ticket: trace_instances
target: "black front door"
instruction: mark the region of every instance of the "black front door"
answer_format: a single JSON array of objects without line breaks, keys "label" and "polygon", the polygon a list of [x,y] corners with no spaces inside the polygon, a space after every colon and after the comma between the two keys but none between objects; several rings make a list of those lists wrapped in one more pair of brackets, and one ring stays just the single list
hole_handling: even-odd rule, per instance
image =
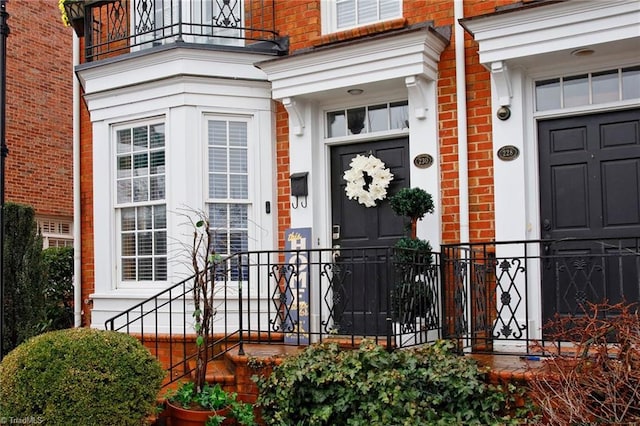
[{"label": "black front door", "polygon": [[[333,245],[340,247],[337,262],[338,271],[335,275],[333,290],[334,316],[339,332],[346,334],[369,335],[386,335],[386,324],[389,286],[393,273],[389,256],[390,251],[381,247],[388,248],[393,246],[404,234],[405,223],[402,217],[398,217],[390,208],[388,197],[394,194],[403,187],[409,187],[409,155],[407,138],[396,139],[332,147],[331,152],[331,201],[332,205]],[[387,198],[378,202],[372,207],[367,207],[354,200],[348,199],[345,192],[346,182],[343,178],[344,172],[349,169],[352,159],[359,154],[367,156],[370,154],[381,160],[394,176],[387,190]]]},{"label": "black front door", "polygon": [[[597,302],[607,300],[612,303],[624,300],[634,302],[639,300],[639,283],[638,270],[634,259],[627,255],[622,261],[617,253],[629,249],[615,239],[640,236],[640,109],[542,121],[538,124],[539,148],[541,226],[542,238],[555,241],[542,246],[543,298],[543,320],[551,319],[555,314],[566,315],[579,313],[584,302]],[[570,241],[578,238],[592,238],[600,241],[584,242]]]}]

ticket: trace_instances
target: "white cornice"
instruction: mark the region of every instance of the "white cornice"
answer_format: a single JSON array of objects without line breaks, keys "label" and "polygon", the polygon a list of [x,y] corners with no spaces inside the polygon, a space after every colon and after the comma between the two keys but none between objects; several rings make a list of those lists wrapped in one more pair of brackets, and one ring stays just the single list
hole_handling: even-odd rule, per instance
[{"label": "white cornice", "polygon": [[273,99],[292,98],[349,86],[412,76],[422,76],[430,80],[437,79],[437,67],[440,55],[447,42],[431,28],[426,27],[419,30],[341,45],[327,47],[296,55],[258,63],[257,66],[264,70],[272,84]]},{"label": "white cornice", "polygon": [[127,56],[117,60],[83,64],[75,69],[86,94],[98,93],[146,83],[182,75],[266,81],[266,74],[252,64],[264,59],[264,55],[249,53],[175,47],[158,51],[140,52],[145,54]]},{"label": "white cornice", "polygon": [[637,38],[640,46],[640,2],[636,0],[570,0],[568,1],[520,9],[462,20],[463,24],[479,44],[480,63],[487,64],[498,61],[508,60],[597,44]]}]

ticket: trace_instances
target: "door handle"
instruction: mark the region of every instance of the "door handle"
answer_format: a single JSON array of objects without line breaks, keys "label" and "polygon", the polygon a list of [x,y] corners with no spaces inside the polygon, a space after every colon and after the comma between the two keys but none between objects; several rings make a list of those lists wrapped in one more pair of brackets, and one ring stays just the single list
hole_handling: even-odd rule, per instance
[{"label": "door handle", "polygon": [[333,248],[332,255],[333,261],[335,264],[340,256],[340,245],[335,245],[331,248]]},{"label": "door handle", "polygon": [[551,221],[548,219],[544,219],[543,222],[543,229],[546,231],[550,231],[552,228]]}]

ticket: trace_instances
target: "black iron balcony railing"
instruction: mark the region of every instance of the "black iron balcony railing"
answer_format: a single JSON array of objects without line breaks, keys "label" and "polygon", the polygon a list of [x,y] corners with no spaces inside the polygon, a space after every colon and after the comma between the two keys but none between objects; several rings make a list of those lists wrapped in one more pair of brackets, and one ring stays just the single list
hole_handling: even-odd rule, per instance
[{"label": "black iron balcony railing", "polygon": [[275,0],[96,0],[85,2],[84,19],[85,59],[89,62],[130,52],[141,51],[152,47],[177,43],[189,43],[233,50],[239,49],[275,55],[285,54],[288,49],[288,38],[279,36],[276,29]]}]

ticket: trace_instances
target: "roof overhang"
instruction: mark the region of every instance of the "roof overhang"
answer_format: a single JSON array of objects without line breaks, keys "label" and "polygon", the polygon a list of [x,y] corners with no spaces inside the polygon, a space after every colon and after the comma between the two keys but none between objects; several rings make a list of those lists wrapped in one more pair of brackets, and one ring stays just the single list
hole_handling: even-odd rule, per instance
[{"label": "roof overhang", "polygon": [[588,47],[600,54],[628,53],[640,51],[640,3],[636,0],[618,0],[596,1],[568,0],[531,3],[525,6],[460,20],[461,25],[472,35],[479,45],[480,62],[486,65],[503,61],[528,67],[536,67],[543,55],[546,63],[571,59],[570,52]]},{"label": "roof overhang", "polygon": [[272,84],[272,95],[274,99],[294,98],[319,98],[335,89],[372,84],[384,84],[384,82],[401,81],[410,76],[419,76],[429,80],[437,80],[437,72],[440,55],[448,43],[448,38],[429,24],[423,24],[370,37],[322,46],[304,51],[285,57],[260,62],[255,65],[265,72]]}]

